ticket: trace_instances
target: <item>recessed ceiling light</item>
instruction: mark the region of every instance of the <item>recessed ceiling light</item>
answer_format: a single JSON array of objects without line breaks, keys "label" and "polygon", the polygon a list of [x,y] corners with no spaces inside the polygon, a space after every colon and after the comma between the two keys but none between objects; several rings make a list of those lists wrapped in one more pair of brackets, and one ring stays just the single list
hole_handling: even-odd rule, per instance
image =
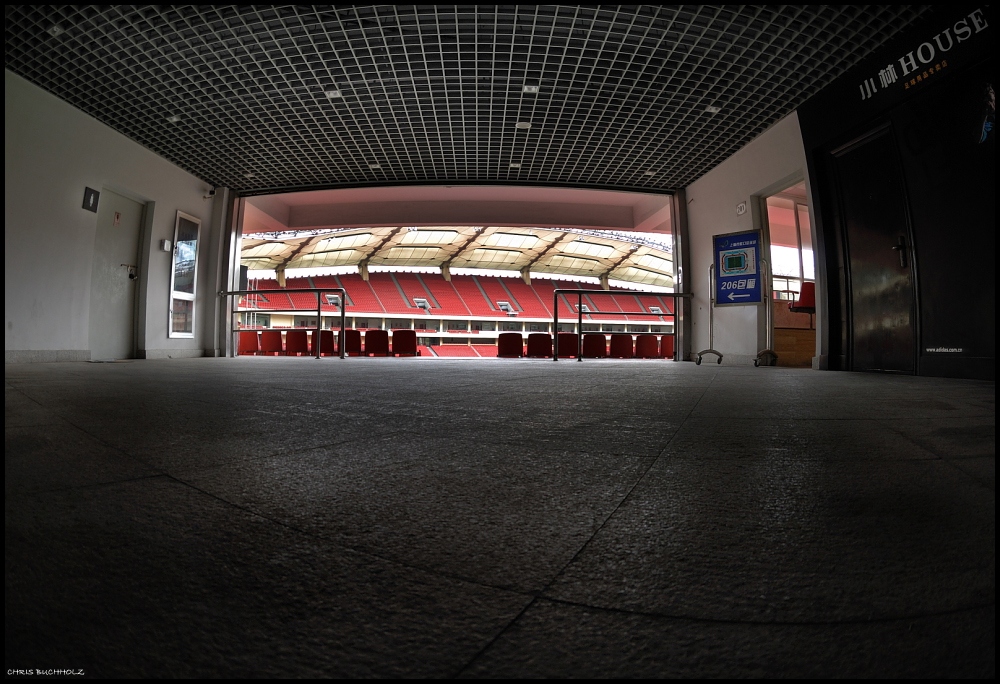
[{"label": "recessed ceiling light", "polygon": [[523,85],[523,93],[536,94],[539,92],[539,86],[535,85]]},{"label": "recessed ceiling light", "polygon": [[378,164],[369,164],[369,168],[372,169],[380,169],[382,165]]},{"label": "recessed ceiling light", "polygon": [[178,115],[172,115],[166,118],[166,120],[171,123],[176,123],[180,121],[182,116]]},{"label": "recessed ceiling light", "polygon": [[706,106],[705,112],[712,114],[718,113],[721,111],[721,107],[715,106],[713,106],[709,105],[711,106]]},{"label": "recessed ceiling light", "polygon": [[61,27],[57,25],[53,25],[53,26],[46,30],[51,36],[55,37],[60,35],[66,30]]},{"label": "recessed ceiling light", "polygon": [[517,169],[521,168],[521,164],[519,163],[510,163],[508,168]]},{"label": "recessed ceiling light", "polygon": [[243,175],[248,179],[253,179],[255,176],[256,175],[252,172],[247,172]]},{"label": "recessed ceiling light", "polygon": [[341,98],[342,94],[340,90],[334,89],[324,91],[325,96],[330,99]]},{"label": "recessed ceiling light", "polygon": [[643,172],[644,177],[645,176],[654,176],[656,173],[656,171],[648,170]]},{"label": "recessed ceiling light", "polygon": [[517,122],[515,125],[516,128],[522,130],[527,130],[531,128],[531,123],[527,122]]}]

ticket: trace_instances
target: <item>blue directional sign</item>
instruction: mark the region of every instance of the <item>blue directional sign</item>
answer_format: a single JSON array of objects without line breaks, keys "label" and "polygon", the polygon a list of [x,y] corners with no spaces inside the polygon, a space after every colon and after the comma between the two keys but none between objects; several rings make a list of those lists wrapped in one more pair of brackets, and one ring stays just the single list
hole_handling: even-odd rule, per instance
[{"label": "blue directional sign", "polygon": [[762,243],[759,231],[742,232],[713,236],[714,265],[715,275],[714,291],[716,305],[735,305],[760,304],[763,300],[763,291],[760,248]]}]

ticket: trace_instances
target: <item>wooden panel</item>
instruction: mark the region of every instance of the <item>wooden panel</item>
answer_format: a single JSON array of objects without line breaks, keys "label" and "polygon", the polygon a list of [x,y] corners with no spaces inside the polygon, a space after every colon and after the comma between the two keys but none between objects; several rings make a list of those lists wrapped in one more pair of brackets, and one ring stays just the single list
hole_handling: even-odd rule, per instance
[{"label": "wooden panel", "polygon": [[815,354],[815,331],[807,329],[786,329],[774,329],[774,350],[778,356],[777,365],[789,367],[811,367],[812,359]]},{"label": "wooden panel", "polygon": [[788,308],[790,302],[786,300],[773,301],[773,320],[775,328],[798,328],[807,329],[812,327],[812,315],[805,313],[790,312]]}]

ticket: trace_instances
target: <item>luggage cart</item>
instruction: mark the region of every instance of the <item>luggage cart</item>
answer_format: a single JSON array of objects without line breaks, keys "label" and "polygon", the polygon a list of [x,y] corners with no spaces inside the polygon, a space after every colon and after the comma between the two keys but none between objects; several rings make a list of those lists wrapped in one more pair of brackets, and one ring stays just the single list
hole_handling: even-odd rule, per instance
[{"label": "luggage cart", "polygon": [[697,352],[696,365],[701,365],[704,355],[711,354],[715,354],[718,358],[716,363],[721,364],[723,356],[722,353],[714,349],[714,327],[715,289],[715,277],[714,264],[709,266],[710,286],[710,345],[708,349]]},{"label": "luggage cart", "polygon": [[760,260],[763,267],[763,296],[766,306],[766,348],[758,352],[754,362],[754,367],[767,366],[775,366],[778,358],[777,354],[773,349],[773,326],[772,321],[774,304],[773,299],[772,288],[773,288],[769,263],[765,260]]}]

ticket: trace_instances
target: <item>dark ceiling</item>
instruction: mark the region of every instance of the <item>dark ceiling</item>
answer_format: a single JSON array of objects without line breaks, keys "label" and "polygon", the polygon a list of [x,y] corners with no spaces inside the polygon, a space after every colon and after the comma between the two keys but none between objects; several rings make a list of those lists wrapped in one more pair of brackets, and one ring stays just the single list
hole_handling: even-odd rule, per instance
[{"label": "dark ceiling", "polygon": [[413,183],[503,183],[668,191],[690,184],[927,12],[931,6],[429,6],[5,6],[5,66],[212,184],[250,193],[301,189]]}]

